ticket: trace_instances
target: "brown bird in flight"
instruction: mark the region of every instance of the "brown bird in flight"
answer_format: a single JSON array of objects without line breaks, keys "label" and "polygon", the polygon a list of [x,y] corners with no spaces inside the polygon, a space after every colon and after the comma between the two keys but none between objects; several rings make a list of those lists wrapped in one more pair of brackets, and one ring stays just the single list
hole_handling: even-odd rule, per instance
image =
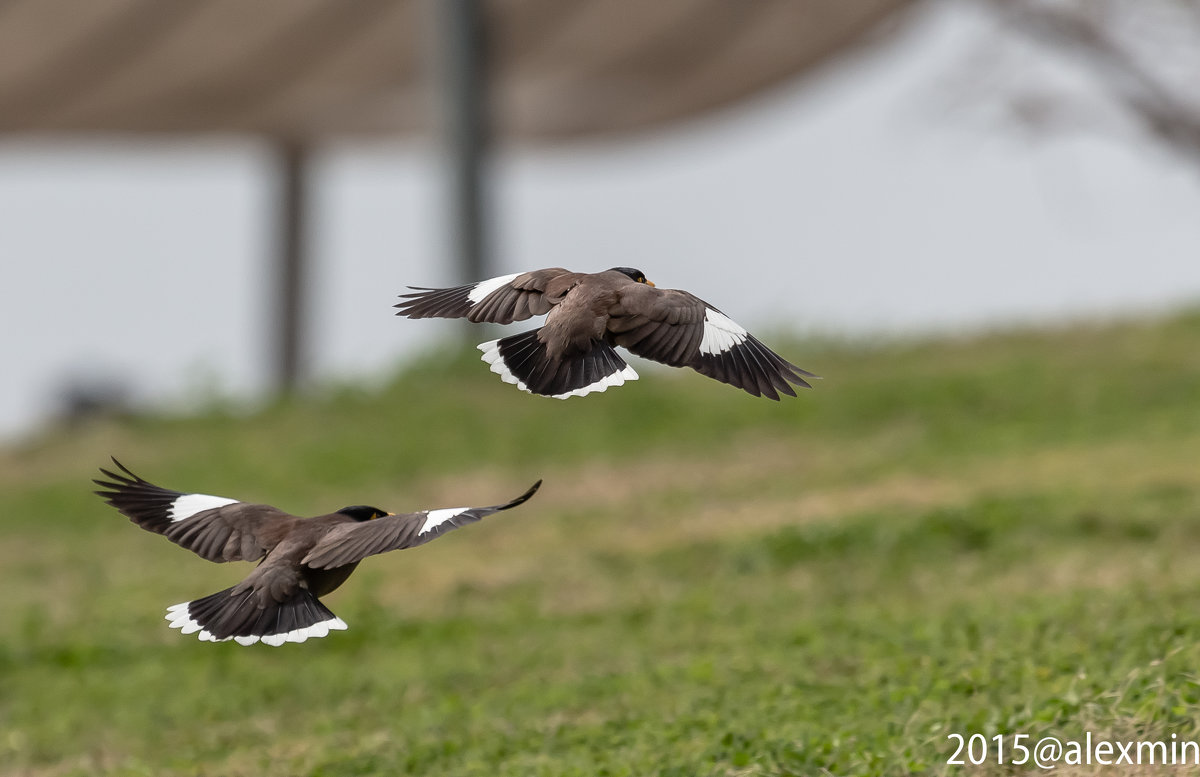
[{"label": "brown bird in flight", "polygon": [[558,267],[508,275],[462,286],[439,289],[411,287],[416,293],[401,295],[398,315],[414,318],[466,318],[471,321],[504,324],[546,314],[543,327],[478,345],[483,358],[503,380],[531,393],[563,399],[601,391],[639,377],[613,348],[619,345],[642,357],[676,367],[689,367],[716,380],[741,388],[753,395],[778,400],[781,394],[797,396],[791,384],[810,388],[805,378],[818,377],[783,359],[716,308],[686,291],[656,288],[639,269],[620,267],[597,273],[575,273]]},{"label": "brown bird in flight", "polygon": [[201,641],[235,641],[245,646],[259,641],[273,646],[320,637],[348,627],[318,599],[339,587],[365,557],[424,544],[454,529],[524,503],[539,489],[540,480],[518,498],[498,506],[447,508],[398,515],[365,505],[350,506],[326,515],[308,518],[291,515],[274,507],[204,494],[179,492],[156,486],[137,476],[113,458],[122,474],[100,469],[109,480],[94,480],[103,490],[94,492],[142,528],[154,532],[212,562],[261,561],[240,584],[203,598],[168,607],[166,619],[185,634],[198,632]]}]

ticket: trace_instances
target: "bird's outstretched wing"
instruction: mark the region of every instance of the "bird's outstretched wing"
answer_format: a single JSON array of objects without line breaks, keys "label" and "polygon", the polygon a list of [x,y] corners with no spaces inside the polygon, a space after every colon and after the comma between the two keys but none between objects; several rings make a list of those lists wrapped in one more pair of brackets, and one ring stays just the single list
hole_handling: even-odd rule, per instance
[{"label": "bird's outstretched wing", "polygon": [[501,506],[449,508],[394,515],[370,521],[338,525],[329,531],[302,560],[303,564],[316,569],[330,569],[357,562],[368,556],[424,544],[454,529],[476,522],[489,515],[518,506],[531,498],[541,485],[540,479],[522,495]]},{"label": "bird's outstretched wing", "polygon": [[504,324],[525,320],[533,316],[546,314],[557,301],[545,293],[550,282],[575,273],[561,268],[550,268],[529,272],[502,276],[467,285],[441,289],[409,287],[417,293],[401,295],[402,302],[395,305],[399,315],[411,318],[467,318],[471,321]]},{"label": "bird's outstretched wing", "polygon": [[792,385],[811,387],[805,378],[816,376],[788,362],[714,307],[685,291],[638,285],[626,288],[607,325],[617,344],[642,357],[677,367],[689,367],[707,376],[742,389],[753,395],[778,400],[781,393],[796,396]]},{"label": "bird's outstretched wing", "polygon": [[159,487],[137,476],[114,458],[113,462],[122,472],[116,473],[102,468],[101,472],[110,480],[93,480],[104,489],[94,492],[142,528],[158,534],[210,561],[257,561],[269,551],[297,518],[268,505],[243,503],[236,500],[205,494],[179,492]]}]

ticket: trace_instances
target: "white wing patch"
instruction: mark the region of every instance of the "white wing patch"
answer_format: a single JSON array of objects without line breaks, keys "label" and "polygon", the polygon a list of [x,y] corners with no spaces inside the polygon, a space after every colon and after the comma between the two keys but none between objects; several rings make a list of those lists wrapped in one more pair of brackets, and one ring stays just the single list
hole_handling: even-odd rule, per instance
[{"label": "white wing patch", "polygon": [[179,497],[172,503],[168,516],[172,522],[182,521],[204,511],[236,503],[238,500],[203,494],[186,494]]},{"label": "white wing patch", "polygon": [[[477,345],[477,348],[483,352],[481,359],[490,365],[490,370],[500,376],[504,382],[516,385],[519,389],[528,393],[532,393],[523,381],[518,378],[511,372],[501,356],[498,345],[499,340],[494,340]],[[560,394],[550,396],[557,399],[564,399],[574,396],[584,396],[593,392],[602,392],[611,386],[619,386],[630,380],[637,380],[639,376],[631,366],[627,365],[623,370],[606,376],[592,384]]]},{"label": "white wing patch", "polygon": [[422,535],[430,531],[445,522],[471,509],[470,507],[461,507],[459,508],[447,508],[431,510],[426,512],[427,518],[417,535]]},{"label": "white wing patch", "polygon": [[746,341],[748,331],[718,311],[711,308],[706,308],[703,335],[699,350],[700,354],[711,355],[725,353]]},{"label": "white wing patch", "polygon": [[477,283],[468,294],[468,300],[474,305],[479,303],[489,295],[501,287],[507,284],[520,275],[520,272],[508,275],[494,278]]},{"label": "white wing patch", "polygon": [[279,646],[287,642],[301,643],[310,638],[319,638],[325,636],[332,631],[345,630],[349,627],[338,617],[284,633],[263,636],[253,635],[229,637],[218,639],[192,618],[189,612],[189,601],[170,606],[165,617],[170,627],[180,629],[182,634],[189,634],[199,632],[198,637],[201,641],[222,642],[232,639],[240,645],[249,645],[258,642],[273,646]]}]

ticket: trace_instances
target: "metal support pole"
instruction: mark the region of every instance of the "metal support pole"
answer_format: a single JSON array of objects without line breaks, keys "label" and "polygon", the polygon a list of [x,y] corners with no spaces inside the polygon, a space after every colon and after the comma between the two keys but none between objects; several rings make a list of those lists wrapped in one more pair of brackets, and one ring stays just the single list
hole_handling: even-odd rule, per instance
[{"label": "metal support pole", "polygon": [[488,256],[486,170],[488,134],[486,67],[487,59],[486,27],[482,0],[439,0],[433,4],[437,17],[444,124],[451,169],[451,248],[459,283],[469,283],[489,277],[490,264]]},{"label": "metal support pole", "polygon": [[291,393],[301,381],[304,360],[303,345],[304,299],[307,258],[307,244],[305,238],[306,172],[307,148],[301,143],[286,141],[279,145],[280,187],[278,257],[275,278],[276,303],[275,360],[274,388],[281,394]]}]

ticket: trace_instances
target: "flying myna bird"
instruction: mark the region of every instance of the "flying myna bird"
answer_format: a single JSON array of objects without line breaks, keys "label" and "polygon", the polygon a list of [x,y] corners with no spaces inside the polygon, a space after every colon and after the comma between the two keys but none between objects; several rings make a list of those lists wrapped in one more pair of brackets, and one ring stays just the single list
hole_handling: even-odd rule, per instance
[{"label": "flying myna bird", "polygon": [[200,641],[235,641],[245,646],[259,641],[273,646],[320,637],[348,627],[318,599],[339,587],[365,557],[424,544],[454,529],[524,503],[539,489],[540,480],[518,498],[498,506],[436,509],[396,515],[371,506],[355,505],[316,518],[300,518],[268,505],[247,503],[212,495],[174,491],[150,484],[113,459],[122,474],[100,469],[110,481],[94,480],[103,490],[94,492],[143,529],[162,535],[209,561],[261,561],[240,584],[203,598],[168,607],[166,619],[185,634],[199,632]]},{"label": "flying myna bird", "polygon": [[689,367],[716,380],[741,388],[753,395],[778,400],[780,393],[796,396],[791,384],[811,387],[804,377],[817,377],[783,359],[716,308],[686,291],[656,288],[638,269],[620,267],[597,273],[575,273],[558,267],[494,278],[469,285],[440,289],[411,287],[416,293],[402,295],[397,314],[413,318],[466,318],[471,321],[505,324],[547,314],[543,327],[478,345],[484,359],[503,380],[531,393],[562,399],[601,391],[639,377],[613,348],[619,345],[642,357],[676,367]]}]

